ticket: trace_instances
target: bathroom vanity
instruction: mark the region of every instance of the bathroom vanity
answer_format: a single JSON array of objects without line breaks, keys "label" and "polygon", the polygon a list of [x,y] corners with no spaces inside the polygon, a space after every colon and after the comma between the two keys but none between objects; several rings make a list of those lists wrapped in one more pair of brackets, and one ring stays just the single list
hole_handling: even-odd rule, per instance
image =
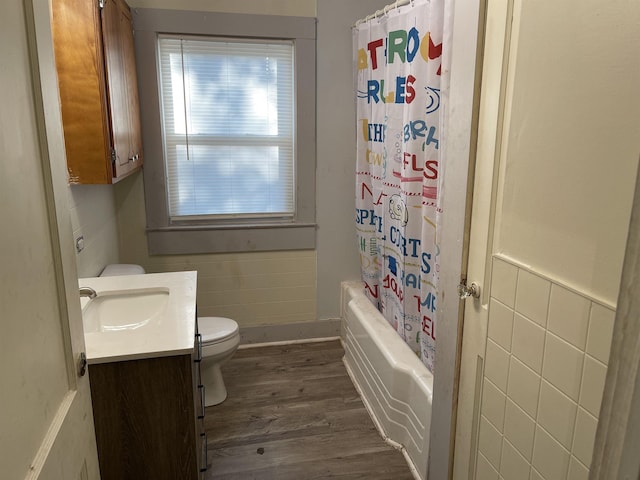
[{"label": "bathroom vanity", "polygon": [[82,279],[79,285],[93,288],[98,296],[91,300],[83,300],[83,316],[99,460],[102,479],[164,479],[177,480],[202,478],[207,465],[206,438],[203,427],[204,409],[204,389],[200,380],[201,343],[197,328],[195,304],[196,271]]}]

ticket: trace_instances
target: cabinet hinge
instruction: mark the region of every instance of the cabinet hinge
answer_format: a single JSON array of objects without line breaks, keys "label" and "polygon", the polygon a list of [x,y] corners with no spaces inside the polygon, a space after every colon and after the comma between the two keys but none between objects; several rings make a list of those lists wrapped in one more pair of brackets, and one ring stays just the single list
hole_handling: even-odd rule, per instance
[{"label": "cabinet hinge", "polygon": [[111,163],[115,165],[117,159],[116,154],[115,148],[112,147],[111,150]]},{"label": "cabinet hinge", "polygon": [[107,0],[98,0],[98,5],[99,9],[103,9],[105,6],[105,1]]}]

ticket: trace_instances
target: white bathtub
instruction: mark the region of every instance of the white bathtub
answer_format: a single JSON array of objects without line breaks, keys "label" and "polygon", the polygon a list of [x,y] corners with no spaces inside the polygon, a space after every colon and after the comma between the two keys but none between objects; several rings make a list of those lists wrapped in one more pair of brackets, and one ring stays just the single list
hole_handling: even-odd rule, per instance
[{"label": "white bathtub", "polygon": [[344,363],[369,412],[385,440],[396,447],[401,449],[416,478],[425,480],[427,472],[433,384],[433,375],[397,334],[364,294],[363,285],[359,282],[342,282],[342,339],[345,350]]}]

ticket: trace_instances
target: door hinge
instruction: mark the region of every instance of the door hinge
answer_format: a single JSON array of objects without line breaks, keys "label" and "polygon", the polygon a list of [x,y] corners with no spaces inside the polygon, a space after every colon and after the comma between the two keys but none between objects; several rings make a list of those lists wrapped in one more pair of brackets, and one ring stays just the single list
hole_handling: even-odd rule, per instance
[{"label": "door hinge", "polygon": [[475,283],[471,283],[470,287],[467,284],[467,279],[463,277],[460,283],[457,288],[458,295],[461,300],[463,300],[469,297],[480,298],[480,286]]},{"label": "door hinge", "polygon": [[111,155],[110,153],[111,158],[111,162],[114,166],[116,164],[117,156],[116,157],[116,152],[115,148],[112,147],[111,150]]},{"label": "door hinge", "polygon": [[87,358],[85,352],[81,352],[79,357],[78,364],[78,376],[82,377],[86,374],[87,366]]}]

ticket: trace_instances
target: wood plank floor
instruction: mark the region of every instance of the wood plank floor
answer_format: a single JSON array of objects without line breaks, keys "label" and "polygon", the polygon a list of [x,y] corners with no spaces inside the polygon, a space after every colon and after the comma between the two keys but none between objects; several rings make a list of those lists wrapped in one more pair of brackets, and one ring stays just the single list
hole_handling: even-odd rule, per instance
[{"label": "wood plank floor", "polygon": [[412,476],[402,454],[386,444],[377,432],[342,363],[343,350],[339,341],[262,347],[239,350],[223,369],[228,395],[227,400],[220,405],[206,408],[205,425],[208,436],[209,469],[206,475],[207,480],[301,480],[324,479],[411,480]]}]

